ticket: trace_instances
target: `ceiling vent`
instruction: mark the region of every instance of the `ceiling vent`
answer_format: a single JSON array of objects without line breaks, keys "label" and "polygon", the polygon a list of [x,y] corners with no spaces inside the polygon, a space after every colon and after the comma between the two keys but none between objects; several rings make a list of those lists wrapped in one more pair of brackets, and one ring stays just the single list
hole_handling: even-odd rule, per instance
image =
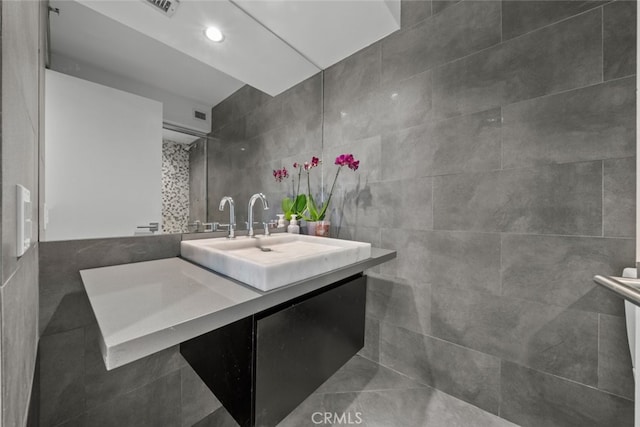
[{"label": "ceiling vent", "polygon": [[154,9],[169,17],[173,16],[179,5],[179,0],[144,0],[147,4],[151,5]]}]

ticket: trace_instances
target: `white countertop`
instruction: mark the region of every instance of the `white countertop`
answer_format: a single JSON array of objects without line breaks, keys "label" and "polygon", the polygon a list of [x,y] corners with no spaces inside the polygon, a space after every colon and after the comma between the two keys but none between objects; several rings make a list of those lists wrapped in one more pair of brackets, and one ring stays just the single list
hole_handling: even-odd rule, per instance
[{"label": "white countertop", "polygon": [[372,255],[369,259],[268,292],[260,291],[179,258],[173,258],[85,270],[79,271],[101,332],[101,349],[107,370],[118,367],[203,334],[340,280],[394,258],[396,252],[372,248]]}]

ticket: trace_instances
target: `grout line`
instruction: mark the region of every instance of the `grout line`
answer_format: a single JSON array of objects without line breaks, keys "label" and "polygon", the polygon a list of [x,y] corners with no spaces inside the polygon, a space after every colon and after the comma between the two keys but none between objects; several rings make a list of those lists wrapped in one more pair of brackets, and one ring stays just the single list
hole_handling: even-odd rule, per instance
[{"label": "grout line", "polygon": [[604,234],[605,212],[605,173],[604,160],[601,160],[601,237],[604,237],[605,233]]},{"label": "grout line", "polygon": [[601,81],[604,82],[604,58],[605,54],[604,49],[604,6],[603,4],[600,8],[599,6],[601,17],[601,71]]}]

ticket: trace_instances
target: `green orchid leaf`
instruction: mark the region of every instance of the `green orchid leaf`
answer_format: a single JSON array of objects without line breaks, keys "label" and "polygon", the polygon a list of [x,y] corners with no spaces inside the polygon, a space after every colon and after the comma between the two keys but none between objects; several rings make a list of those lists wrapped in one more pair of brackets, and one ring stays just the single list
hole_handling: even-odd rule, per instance
[{"label": "green orchid leaf", "polygon": [[294,205],[294,203],[291,199],[287,197],[282,199],[281,207],[283,212],[286,214],[287,212],[291,212]]},{"label": "green orchid leaf", "polygon": [[301,194],[302,195],[298,195],[293,206],[293,210],[292,208],[293,213],[300,215],[303,213],[307,205],[307,199],[305,195]]}]

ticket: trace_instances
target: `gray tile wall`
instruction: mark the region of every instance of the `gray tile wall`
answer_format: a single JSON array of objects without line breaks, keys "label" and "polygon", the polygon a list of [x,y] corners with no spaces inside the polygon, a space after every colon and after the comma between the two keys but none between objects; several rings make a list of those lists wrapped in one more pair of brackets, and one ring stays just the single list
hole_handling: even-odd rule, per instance
[{"label": "gray tile wall", "polygon": [[97,341],[99,331],[79,274],[79,270],[98,267],[179,256],[181,235],[177,235],[141,236],[127,238],[99,239],[40,243],[40,327],[41,335],[39,352],[40,368],[40,390],[39,425],[43,427],[61,425],[72,426],[191,426],[213,414],[221,405],[184,360],[176,346],[111,371],[106,371]]},{"label": "gray tile wall", "polygon": [[[1,419],[0,424],[10,426],[26,426],[30,402],[38,398],[32,394],[38,339],[38,247],[37,243],[38,229],[38,148],[41,125],[41,95],[43,91],[39,84],[43,70],[41,54],[41,24],[42,4],[38,2],[3,2],[0,6],[2,16],[1,29],[2,82],[0,91],[2,102],[1,158],[2,188],[1,228],[2,252],[0,291],[0,382]],[[33,225],[32,230],[32,245],[22,257],[16,257],[16,184],[21,184],[31,191]]]},{"label": "gray tile wall", "polygon": [[403,1],[402,29],[326,70],[274,99],[246,86],[213,109],[213,135],[221,139],[210,159],[210,197],[215,202],[228,193],[242,206],[253,192],[264,191],[277,212],[280,198],[293,192],[290,183],[275,183],[271,170],[323,153],[325,185],[333,176],[332,158],[349,151],[362,161],[359,172],[342,174],[332,205],[333,236],[361,240],[398,251],[398,259],[382,266],[369,282],[366,345],[362,355],[520,425],[632,425],[632,377],[621,301],[591,282],[593,274],[620,274],[623,267],[634,265],[635,209],[635,1]]}]

